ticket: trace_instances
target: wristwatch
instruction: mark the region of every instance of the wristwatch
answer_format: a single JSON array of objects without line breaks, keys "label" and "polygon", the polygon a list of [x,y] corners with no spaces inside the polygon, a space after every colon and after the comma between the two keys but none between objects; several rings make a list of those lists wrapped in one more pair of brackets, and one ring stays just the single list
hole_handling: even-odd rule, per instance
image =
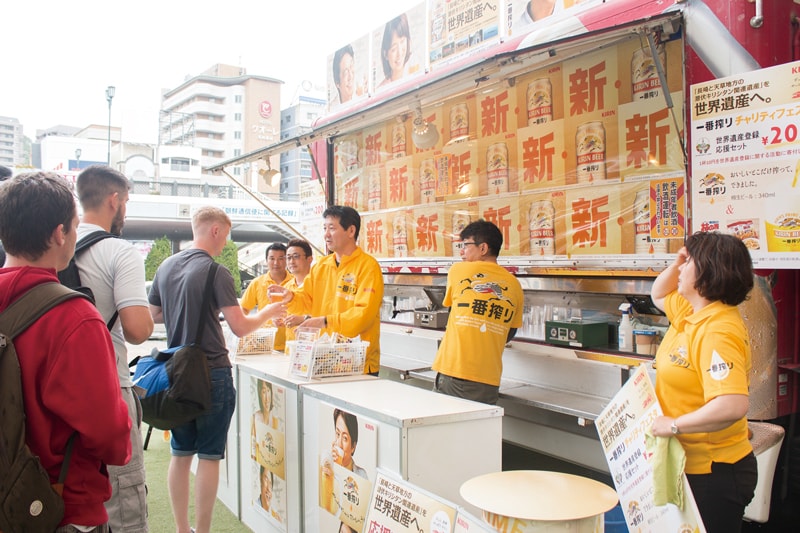
[{"label": "wristwatch", "polygon": [[311,317],[311,315],[307,314],[303,316],[303,321],[306,321],[310,319]]},{"label": "wristwatch", "polygon": [[677,424],[677,419],[673,419],[672,423],[670,427],[671,431],[673,435],[677,435],[681,432],[680,431]]}]

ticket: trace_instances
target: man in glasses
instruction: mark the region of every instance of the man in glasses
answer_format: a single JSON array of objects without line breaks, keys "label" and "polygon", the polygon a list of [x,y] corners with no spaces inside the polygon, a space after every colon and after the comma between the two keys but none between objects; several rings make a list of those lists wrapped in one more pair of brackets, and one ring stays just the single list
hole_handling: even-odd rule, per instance
[{"label": "man in glasses", "polygon": [[444,305],[451,308],[446,330],[432,367],[437,373],[434,385],[434,391],[466,399],[492,404],[497,403],[502,372],[502,357],[505,344],[513,338],[522,323],[524,298],[520,282],[503,267],[496,263],[503,243],[502,233],[492,222],[477,220],[467,225],[460,233],[463,247],[461,251],[462,262],[453,265],[449,270]]},{"label": "man in glasses", "polygon": [[[313,260],[313,254],[310,243],[302,239],[291,239],[287,244],[287,266],[292,278],[283,285],[291,290],[296,290],[303,285],[304,280],[310,271]],[[295,339],[295,328],[305,320],[309,316],[304,314],[288,315],[285,319],[286,329],[286,341]]]}]

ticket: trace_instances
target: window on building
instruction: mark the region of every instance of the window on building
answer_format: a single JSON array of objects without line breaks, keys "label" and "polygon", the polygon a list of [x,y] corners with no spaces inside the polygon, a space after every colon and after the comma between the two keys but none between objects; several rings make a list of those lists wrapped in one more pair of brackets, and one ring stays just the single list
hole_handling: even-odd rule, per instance
[{"label": "window on building", "polygon": [[188,172],[190,169],[190,160],[185,158],[171,158],[170,163],[170,167],[171,171],[177,171]]},{"label": "window on building", "polygon": [[239,148],[235,149],[234,150],[234,157],[237,157],[241,155],[241,149],[237,149]]},{"label": "window on building", "polygon": [[308,119],[306,120],[312,121],[317,118],[318,114],[317,113],[309,112],[306,117]]},{"label": "window on building", "polygon": [[234,102],[238,104],[242,103],[242,95],[235,95],[234,98]]},{"label": "window on building", "polygon": [[241,121],[242,119],[242,114],[240,113],[235,113],[234,116],[234,120],[237,121]]},{"label": "window on building", "polygon": [[242,138],[242,133],[241,131],[237,131],[235,132],[234,133],[234,139],[239,140]]},{"label": "window on building", "polygon": [[233,171],[234,175],[241,175],[241,168],[237,167],[234,167]]}]

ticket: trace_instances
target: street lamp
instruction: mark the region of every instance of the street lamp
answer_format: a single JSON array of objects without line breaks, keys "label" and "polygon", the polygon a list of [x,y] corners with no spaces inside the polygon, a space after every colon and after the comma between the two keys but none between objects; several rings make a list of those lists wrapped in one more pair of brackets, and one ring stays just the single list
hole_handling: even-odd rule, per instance
[{"label": "street lamp", "polygon": [[80,148],[76,148],[75,150],[75,154],[77,163],[77,171],[80,172],[80,157],[82,152]]},{"label": "street lamp", "polygon": [[111,166],[110,165],[110,157],[111,135],[111,108],[112,100],[115,94],[115,86],[108,86],[106,90],[106,96],[108,103],[109,112],[108,113],[108,142],[107,161],[107,165]]}]

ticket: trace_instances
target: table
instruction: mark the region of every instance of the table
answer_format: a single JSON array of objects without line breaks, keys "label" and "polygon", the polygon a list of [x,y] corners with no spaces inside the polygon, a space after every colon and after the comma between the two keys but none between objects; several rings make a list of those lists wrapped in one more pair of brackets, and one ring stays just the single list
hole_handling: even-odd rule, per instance
[{"label": "table", "polygon": [[602,523],[604,513],[616,505],[619,500],[614,489],[600,482],[580,476],[558,472],[524,470],[491,473],[475,477],[462,484],[460,491],[463,498],[483,511],[485,521],[496,528],[502,524],[512,531],[550,531],[549,527],[555,526],[561,532],[593,532],[598,523]]}]

